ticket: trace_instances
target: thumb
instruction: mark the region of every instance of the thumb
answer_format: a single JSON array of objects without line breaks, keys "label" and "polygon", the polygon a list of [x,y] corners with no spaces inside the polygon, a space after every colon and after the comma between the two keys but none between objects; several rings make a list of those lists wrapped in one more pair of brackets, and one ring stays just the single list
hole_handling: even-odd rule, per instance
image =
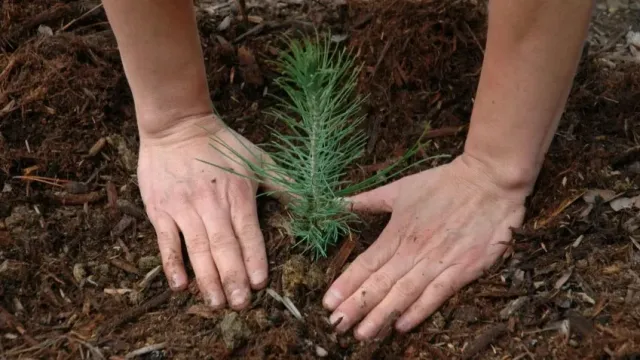
[{"label": "thumb", "polygon": [[392,212],[395,201],[399,193],[402,179],[400,179],[388,184],[345,199],[351,205],[351,209],[355,211],[378,212]]}]

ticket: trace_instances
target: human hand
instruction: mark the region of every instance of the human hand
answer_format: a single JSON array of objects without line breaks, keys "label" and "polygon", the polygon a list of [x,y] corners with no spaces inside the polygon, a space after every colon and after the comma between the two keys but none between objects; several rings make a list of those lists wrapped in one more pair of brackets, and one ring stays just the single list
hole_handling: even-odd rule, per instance
[{"label": "human hand", "polygon": [[251,154],[245,146],[258,156],[265,155],[246,139],[225,126],[211,114],[187,121],[153,136],[141,135],[138,169],[139,186],[148,216],[156,231],[164,270],[171,288],[175,290],[183,290],[188,284],[181,248],[179,232],[183,233],[189,258],[194,270],[198,286],[206,302],[214,308],[223,308],[227,302],[235,310],[244,308],[250,301],[250,288],[257,289],[264,287],[268,277],[268,267],[263,237],[258,221],[255,197],[258,186],[255,182],[220,169],[199,160],[230,168],[243,175],[250,176],[245,168],[229,160],[210,146],[212,131],[216,136],[245,157],[252,159]]},{"label": "human hand", "polygon": [[401,332],[408,332],[434,312],[454,293],[477,278],[503,254],[511,237],[511,227],[519,227],[523,221],[525,193],[504,188],[491,178],[480,162],[466,155],[462,155],[449,164],[406,177],[382,187],[357,195],[351,199],[355,210],[378,212],[392,212],[390,221],[378,239],[348,267],[346,271],[333,283],[324,298],[324,306],[333,312],[330,319],[340,333],[359,323],[355,331],[356,338],[363,340],[375,338],[389,317],[398,316],[394,327]]}]

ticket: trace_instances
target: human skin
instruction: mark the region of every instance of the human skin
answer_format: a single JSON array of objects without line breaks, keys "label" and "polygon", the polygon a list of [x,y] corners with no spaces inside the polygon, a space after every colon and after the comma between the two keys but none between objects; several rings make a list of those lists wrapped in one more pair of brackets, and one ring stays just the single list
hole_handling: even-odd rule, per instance
[{"label": "human skin", "polygon": [[[355,327],[355,336],[362,340],[375,337],[388,317],[398,315],[395,326],[398,331],[408,331],[417,326],[455,292],[477,278],[503,254],[511,237],[511,228],[521,226],[525,213],[524,200],[531,192],[565,106],[588,27],[593,2],[582,0],[492,0],[489,4],[489,28],[483,68],[463,154],[450,163],[406,177],[350,199],[356,211],[391,212],[391,219],[378,239],[332,284],[322,302],[332,313],[329,320],[338,322],[337,330],[343,332]],[[251,289],[262,289],[267,282],[268,268],[264,243],[258,223],[255,199],[258,184],[197,161],[201,157],[248,175],[247,171],[218,154],[208,151],[208,133],[196,125],[204,126],[248,156],[238,141],[254,148],[248,141],[229,129],[214,115],[205,76],[204,65],[191,0],[103,0],[104,6],[115,34],[134,99],[140,137],[138,177],[145,208],[156,231],[164,269],[172,289],[181,290],[188,285],[180,248],[179,231],[184,235],[189,257],[204,299],[215,309],[228,305],[237,311],[249,305]]]}]

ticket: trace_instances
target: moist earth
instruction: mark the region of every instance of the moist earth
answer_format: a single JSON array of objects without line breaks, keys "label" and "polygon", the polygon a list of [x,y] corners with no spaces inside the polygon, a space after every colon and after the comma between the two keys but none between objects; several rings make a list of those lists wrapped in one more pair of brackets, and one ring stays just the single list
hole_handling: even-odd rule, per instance
[{"label": "moist earth", "polygon": [[[515,241],[508,256],[479,279],[456,294],[420,326],[407,335],[392,333],[378,342],[362,343],[333,331],[321,303],[323,293],[338,273],[379,236],[389,216],[365,217],[358,236],[331,250],[328,257],[315,261],[298,251],[287,231],[284,210],[274,199],[259,198],[259,211],[270,263],[269,289],[256,293],[249,309],[240,312],[214,311],[204,306],[194,283],[183,293],[168,292],[152,227],[144,212],[136,180],[137,134],[133,104],[113,35],[98,1],[4,0],[0,10],[0,296],[0,359],[33,359],[237,359],[638,359],[640,355],[640,39],[639,1],[599,1],[568,105],[531,198],[524,227],[514,230]],[[367,149],[350,176],[354,181],[371,175],[404,153],[422,134],[432,142],[417,158],[438,154],[458,155],[462,150],[483,55],[486,27],[486,4],[480,1],[408,0],[372,1],[279,0],[247,1],[245,20],[235,1],[196,1],[211,96],[217,110],[230,126],[256,143],[270,141],[268,126],[280,128],[280,124],[262,112],[274,104],[267,93],[277,93],[276,71],[269,62],[285,47],[281,37],[330,31],[335,41],[351,49],[363,66],[358,91],[369,96],[366,108]],[[423,164],[413,172],[445,163],[445,158]]]}]

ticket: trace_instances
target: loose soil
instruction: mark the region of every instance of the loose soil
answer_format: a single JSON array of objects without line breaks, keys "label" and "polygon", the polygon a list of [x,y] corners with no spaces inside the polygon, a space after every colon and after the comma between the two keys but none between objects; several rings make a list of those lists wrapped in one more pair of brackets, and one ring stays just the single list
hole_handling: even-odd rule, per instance
[{"label": "loose soil", "polygon": [[[346,242],[316,264],[297,252],[282,226],[282,209],[275,200],[263,199],[258,202],[271,266],[269,289],[290,299],[303,316],[300,321],[267,291],[258,292],[249,310],[214,312],[203,306],[196,287],[172,295],[161,272],[154,231],[144,214],[136,182],[137,135],[132,101],[114,39],[98,2],[40,0],[27,2],[6,0],[0,13],[0,184],[0,358],[93,359],[105,358],[202,359],[466,359],[636,359],[640,357],[640,220],[639,207],[624,206],[640,193],[640,67],[625,36],[629,28],[638,32],[638,5],[635,1],[599,2],[591,33],[566,112],[528,206],[527,224],[517,232],[512,254],[477,281],[459,292],[421,326],[406,336],[393,333],[380,342],[360,344],[349,335],[336,335],[328,324],[320,299],[336,270],[362,252],[383,229],[388,217],[369,217],[355,243]],[[266,125],[278,126],[261,112],[272,104],[264,92],[273,92],[275,72],[268,63],[282,46],[279,37],[321,28],[351,48],[365,66],[358,87],[370,94],[367,112],[368,146],[354,177],[365,177],[408,148],[430,125],[432,143],[425,153],[460,154],[483,55],[486,25],[484,5],[476,1],[351,0],[344,4],[321,1],[274,1],[248,2],[249,23],[240,20],[235,2],[200,1],[197,8],[212,97],[218,111],[230,125],[256,143],[270,140]],[[51,185],[15,178],[23,174],[70,181]],[[423,169],[443,163],[439,160],[423,165]]]}]

